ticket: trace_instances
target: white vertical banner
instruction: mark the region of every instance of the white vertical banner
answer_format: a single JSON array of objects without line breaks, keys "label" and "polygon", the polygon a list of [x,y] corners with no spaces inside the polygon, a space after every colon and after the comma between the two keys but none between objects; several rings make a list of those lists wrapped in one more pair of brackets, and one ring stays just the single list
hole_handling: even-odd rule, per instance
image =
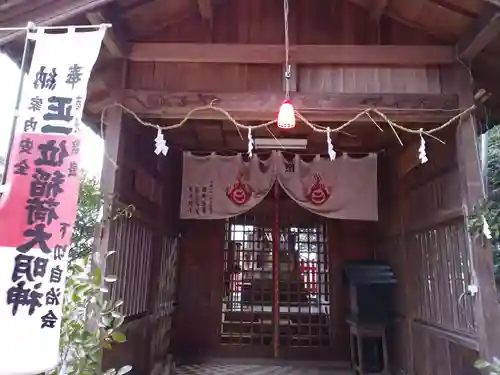
[{"label": "white vertical banner", "polygon": [[60,334],[63,302],[68,256],[76,213],[79,187],[79,159],[80,140],[78,130],[81,121],[90,75],[99,53],[105,29],[77,32],[72,28],[68,28],[68,32],[60,34],[47,34],[42,30],[29,34],[36,42],[29,74],[25,79],[8,170],[7,183],[10,187],[0,200],[0,375],[15,374],[36,374],[56,368],[60,360]]}]

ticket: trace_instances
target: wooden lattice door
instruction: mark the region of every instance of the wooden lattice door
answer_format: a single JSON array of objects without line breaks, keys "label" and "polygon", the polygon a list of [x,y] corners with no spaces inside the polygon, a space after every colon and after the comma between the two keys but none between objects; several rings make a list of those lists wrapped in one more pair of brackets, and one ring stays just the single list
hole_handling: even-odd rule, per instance
[{"label": "wooden lattice door", "polygon": [[324,352],[330,345],[331,336],[329,315],[330,309],[327,245],[325,222],[316,216],[305,224],[294,223],[293,216],[281,211],[282,220],[278,220],[280,207],[278,200],[270,212],[259,210],[228,220],[226,224],[226,242],[222,323],[220,333],[221,344],[226,347],[237,347],[240,354],[246,349],[249,354],[273,357],[296,357],[294,353],[305,354],[309,357]]}]

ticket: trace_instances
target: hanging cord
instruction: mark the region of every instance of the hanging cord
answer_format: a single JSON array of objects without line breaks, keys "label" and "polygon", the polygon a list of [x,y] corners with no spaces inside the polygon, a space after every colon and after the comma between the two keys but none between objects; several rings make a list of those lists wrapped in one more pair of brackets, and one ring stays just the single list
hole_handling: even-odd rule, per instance
[{"label": "hanging cord", "polygon": [[285,42],[285,74],[284,72],[285,80],[285,96],[286,100],[290,100],[290,87],[291,71],[291,67],[289,61],[289,28],[288,23],[289,7],[288,0],[284,0],[284,20]]}]

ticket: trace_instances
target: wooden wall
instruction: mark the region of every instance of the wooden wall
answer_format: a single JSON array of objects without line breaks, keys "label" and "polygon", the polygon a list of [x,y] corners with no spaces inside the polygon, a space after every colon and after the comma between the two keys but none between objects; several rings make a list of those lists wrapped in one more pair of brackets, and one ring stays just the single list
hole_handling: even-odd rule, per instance
[{"label": "wooden wall", "polygon": [[[225,221],[185,221],[183,225],[179,268],[178,307],[176,311],[173,326],[174,333],[173,344],[174,353],[180,358],[191,357],[203,357],[213,355],[224,355],[228,353],[219,347],[219,334],[221,325],[222,309],[223,266],[225,225]],[[349,361],[348,331],[345,321],[349,308],[347,289],[342,283],[341,272],[343,263],[347,261],[372,259],[374,246],[373,239],[375,224],[366,222],[327,220],[329,255],[332,330],[334,336],[330,360],[339,361]],[[293,210],[284,210],[281,214],[288,218]]]},{"label": "wooden wall", "polygon": [[149,373],[153,365],[164,361],[169,351],[170,335],[177,288],[177,259],[179,251],[178,230],[178,201],[177,197],[180,186],[180,155],[173,152],[166,157],[158,157],[152,152],[141,152],[151,147],[150,139],[154,139],[154,133],[138,127],[131,119],[123,117],[121,124],[112,124],[121,127],[117,141],[121,151],[117,157],[118,165],[112,203],[113,212],[132,206],[134,210],[130,218],[120,216],[110,222],[108,250],[117,252],[108,259],[106,274],[118,275],[118,281],[111,285],[108,297],[113,301],[124,300],[120,310],[125,316],[125,323],[122,328],[128,339],[126,343],[106,352],[103,361],[103,368],[118,367],[128,364],[132,365],[134,374]]},{"label": "wooden wall", "polygon": [[179,270],[180,274],[178,290],[178,306],[174,320],[173,351],[180,356],[202,356],[210,354],[217,345],[219,340],[218,333],[220,329],[222,310],[222,294],[224,258],[225,232],[224,221],[219,220],[201,221],[194,220],[183,222]]},{"label": "wooden wall", "polygon": [[[350,45],[397,44],[412,45],[441,44],[424,32],[408,27],[384,16],[378,25],[370,19],[370,12],[349,1],[311,0],[290,1],[289,32],[291,44],[328,45]],[[171,92],[209,92],[282,91],[283,67],[279,65],[201,63],[131,62],[128,74],[127,88],[141,90],[167,90]],[[252,1],[234,0],[215,8],[212,27],[195,14],[178,23],[174,22],[147,36],[136,38],[138,42],[257,44],[284,44],[283,18],[283,5],[280,1],[257,0]],[[358,66],[306,65],[294,66],[292,91],[336,93],[440,93],[438,66],[413,66],[409,65],[404,67]]]},{"label": "wooden wall", "polygon": [[345,262],[354,261],[373,260],[375,247],[375,236],[376,222],[348,221],[332,221],[328,221],[328,239],[329,243],[331,292],[332,292],[332,322],[334,338],[334,344],[332,348],[332,360],[339,361],[348,362],[350,358],[349,344],[349,332],[346,320],[349,314],[350,303],[349,302],[348,287],[343,283],[342,276],[342,269]]},{"label": "wooden wall", "polygon": [[428,164],[420,165],[408,171],[407,162],[409,153],[416,153],[417,145],[410,145],[403,151],[395,155],[388,155],[381,163],[381,186],[380,193],[381,219],[378,231],[379,236],[376,251],[377,259],[389,262],[394,269],[398,280],[396,291],[398,316],[391,330],[391,359],[396,371],[419,375],[445,374],[453,375],[474,373],[472,365],[478,349],[478,335],[473,308],[474,299],[463,294],[471,283],[471,256],[469,252],[468,236],[462,211],[462,201],[454,133],[446,137],[446,146],[432,141],[428,152],[430,156]]}]

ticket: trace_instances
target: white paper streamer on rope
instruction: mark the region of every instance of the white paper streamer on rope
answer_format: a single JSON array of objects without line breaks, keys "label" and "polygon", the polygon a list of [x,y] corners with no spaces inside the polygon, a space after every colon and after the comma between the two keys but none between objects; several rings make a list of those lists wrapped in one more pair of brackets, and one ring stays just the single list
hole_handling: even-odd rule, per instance
[{"label": "white paper streamer on rope", "polygon": [[158,128],[157,136],[155,139],[155,151],[154,151],[158,156],[161,152],[165,157],[167,155],[169,148],[167,145],[162,132],[160,128]]},{"label": "white paper streamer on rope", "polygon": [[327,127],[327,140],[328,154],[331,161],[335,160],[336,157],[336,153],[333,147],[333,146],[331,138],[331,131],[330,127]]},{"label": "white paper streamer on rope", "polygon": [[482,216],[483,224],[483,232],[484,236],[488,239],[492,239],[492,234],[488,223],[484,215]]},{"label": "white paper streamer on rope", "polygon": [[251,159],[253,155],[253,149],[254,147],[252,133],[251,128],[249,128],[248,131],[248,155]]},{"label": "white paper streamer on rope", "polygon": [[428,158],[426,152],[426,142],[423,136],[423,130],[421,127],[420,132],[420,140],[421,140],[419,149],[418,150],[418,157],[421,162],[421,164],[428,162]]}]

